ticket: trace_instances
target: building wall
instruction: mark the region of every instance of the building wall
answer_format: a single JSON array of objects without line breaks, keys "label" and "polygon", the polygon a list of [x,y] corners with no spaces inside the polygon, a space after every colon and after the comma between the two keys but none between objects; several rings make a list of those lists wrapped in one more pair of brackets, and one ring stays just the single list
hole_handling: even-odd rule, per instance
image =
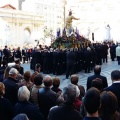
[{"label": "building wall", "polygon": [[120,26],[120,16],[118,11],[120,11],[120,1],[118,0],[85,0],[76,0],[68,4],[67,5],[67,9],[72,9],[74,14],[73,15],[81,19],[79,21],[75,21],[74,20],[73,25],[76,25],[79,29],[80,33],[85,35],[88,32],[87,29],[90,28],[90,39],[93,31],[95,34],[95,40],[98,41],[103,41],[105,38],[106,31],[105,26],[107,26],[107,24],[109,24],[111,28],[111,39],[113,39],[115,41],[120,41],[120,38],[118,34],[119,32],[118,33]]},{"label": "building wall", "polygon": [[[5,21],[4,26],[3,25],[4,29],[3,30],[6,36],[6,37],[0,39],[1,40],[0,42],[3,41],[3,46],[4,44],[11,45],[22,46],[26,43],[34,44],[35,43],[35,39],[34,37],[36,36],[33,36],[33,38],[30,37],[29,39],[25,40],[24,37],[24,31],[27,27],[29,29],[31,36],[34,31],[35,32],[39,31],[39,35],[40,34],[40,30],[44,23],[44,21],[42,17],[43,16],[33,14],[33,13],[26,12],[17,10],[12,10],[2,9],[1,7],[0,12],[0,19],[2,19],[2,21]],[[38,36],[38,40],[40,37]]]},{"label": "building wall", "polygon": [[[51,0],[53,1],[49,0],[33,0],[30,2],[29,0],[25,0],[27,1],[23,2],[23,7],[22,5],[23,10],[27,11],[31,11],[43,16],[45,21],[44,27],[48,26],[47,27],[47,28],[52,29],[54,34],[56,35],[56,30],[59,28],[63,29],[64,27],[64,8],[63,10],[64,5],[63,0]],[[29,4],[31,6],[27,7],[25,7]]]}]

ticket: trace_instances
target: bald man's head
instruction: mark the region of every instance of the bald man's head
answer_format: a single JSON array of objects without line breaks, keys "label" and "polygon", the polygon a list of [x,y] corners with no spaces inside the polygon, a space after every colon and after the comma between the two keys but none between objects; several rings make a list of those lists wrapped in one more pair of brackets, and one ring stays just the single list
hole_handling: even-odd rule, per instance
[{"label": "bald man's head", "polygon": [[46,75],[44,79],[44,83],[45,87],[50,87],[52,84],[53,83],[52,78],[50,75]]},{"label": "bald man's head", "polygon": [[97,65],[96,65],[94,69],[94,73],[96,74],[100,74],[101,70],[101,66]]}]

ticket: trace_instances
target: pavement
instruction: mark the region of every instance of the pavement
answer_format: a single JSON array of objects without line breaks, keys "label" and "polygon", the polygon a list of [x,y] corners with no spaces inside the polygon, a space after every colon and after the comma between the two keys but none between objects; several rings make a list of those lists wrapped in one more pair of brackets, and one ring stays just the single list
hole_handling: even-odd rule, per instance
[{"label": "pavement", "polygon": [[[120,65],[118,65],[117,61],[111,61],[109,58],[108,63],[103,63],[101,66],[101,75],[102,75],[107,77],[108,85],[111,85],[112,83],[110,75],[113,70],[120,70]],[[86,84],[88,76],[95,74],[94,73],[92,70],[91,73],[86,73],[83,71],[80,72],[76,74],[80,75],[79,76],[79,84],[84,86],[86,90]],[[63,89],[69,82],[70,84],[70,79],[65,79],[66,75],[65,77],[65,74],[61,75],[57,75],[49,74],[50,75],[53,77],[57,77],[56,76],[60,78],[61,82],[60,84],[60,88]],[[29,70],[32,72],[34,71],[30,70],[30,66],[30,64],[28,63],[24,63],[26,64],[22,64],[20,65],[24,67],[24,71],[25,71]],[[43,74],[44,76],[47,74]]]}]

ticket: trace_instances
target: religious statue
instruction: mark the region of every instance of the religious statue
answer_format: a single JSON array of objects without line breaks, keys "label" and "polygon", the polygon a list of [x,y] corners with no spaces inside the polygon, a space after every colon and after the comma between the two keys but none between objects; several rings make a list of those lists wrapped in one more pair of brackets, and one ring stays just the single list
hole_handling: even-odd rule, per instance
[{"label": "religious statue", "polygon": [[72,11],[70,9],[69,14],[69,15],[66,19],[66,29],[68,34],[69,32],[69,31],[73,29],[72,25],[72,21],[75,20],[79,20],[79,18],[75,18],[72,14]]},{"label": "religious statue", "polygon": [[106,29],[106,35],[105,40],[111,40],[111,33],[110,32],[111,28],[110,28],[109,24],[105,27]]}]

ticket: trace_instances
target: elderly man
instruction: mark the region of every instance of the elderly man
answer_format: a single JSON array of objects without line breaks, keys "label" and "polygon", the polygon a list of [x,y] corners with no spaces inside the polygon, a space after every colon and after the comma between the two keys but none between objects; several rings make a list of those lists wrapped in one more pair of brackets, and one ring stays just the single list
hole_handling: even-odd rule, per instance
[{"label": "elderly man", "polygon": [[18,72],[15,68],[11,68],[9,72],[9,77],[5,80],[3,82],[5,86],[5,93],[4,97],[8,99],[9,101],[10,99],[10,102],[14,105],[17,101],[17,95],[19,87],[17,83],[16,77],[17,77]]},{"label": "elderly man", "polygon": [[52,91],[50,87],[52,86],[52,77],[48,75],[46,75],[43,82],[44,82],[44,85],[45,87],[39,89],[38,92],[38,101],[39,107],[46,120],[47,120],[48,115],[50,108],[56,105],[57,95],[56,93]]},{"label": "elderly man", "polygon": [[87,91],[91,86],[91,84],[94,79],[99,78],[102,80],[103,88],[104,88],[108,87],[107,78],[104,76],[100,75],[101,71],[101,67],[98,65],[96,65],[94,69],[94,75],[88,77],[87,82]]},{"label": "elderly man", "polygon": [[62,106],[54,107],[50,110],[48,117],[48,120],[82,120],[82,117],[80,113],[74,109],[74,108],[73,104],[76,98],[77,92],[77,86],[76,86],[72,84],[68,84],[63,90],[63,92],[64,104]]}]

